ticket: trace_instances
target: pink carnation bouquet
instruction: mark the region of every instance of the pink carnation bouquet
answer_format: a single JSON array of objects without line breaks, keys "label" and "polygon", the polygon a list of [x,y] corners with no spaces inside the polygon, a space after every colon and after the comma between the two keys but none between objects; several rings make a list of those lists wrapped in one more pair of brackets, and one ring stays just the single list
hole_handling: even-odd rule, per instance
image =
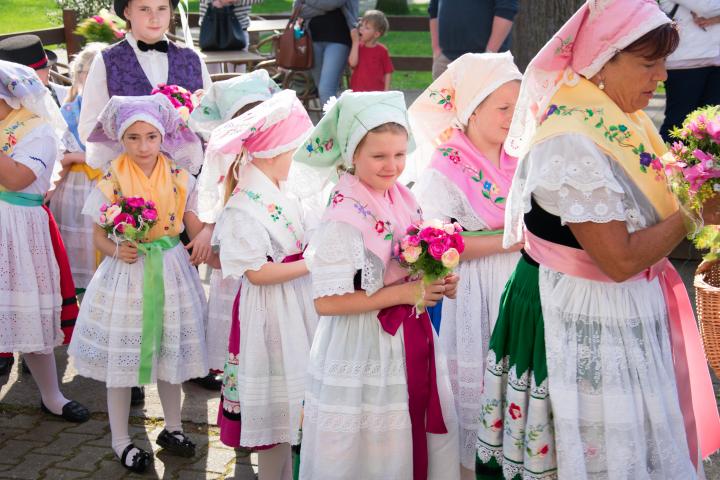
[{"label": "pink carnation bouquet", "polygon": [[151,91],[151,94],[161,94],[167,97],[178,112],[185,122],[187,122],[190,115],[195,107],[199,102],[196,96],[183,87],[176,85],[169,85],[161,83]]},{"label": "pink carnation bouquet", "polygon": [[[445,277],[451,273],[459,263],[460,255],[465,249],[464,241],[461,235],[462,227],[457,223],[444,223],[438,220],[428,220],[416,225],[411,225],[407,230],[406,235],[395,247],[395,254],[401,265],[407,269],[412,276],[422,277],[423,281],[428,284]],[[417,309],[422,310],[420,304]]]},{"label": "pink carnation bouquet", "polygon": [[95,42],[114,43],[124,38],[126,25],[124,21],[117,16],[112,14],[106,9],[102,9],[99,13],[85,19],[79,24],[74,33],[75,33],[85,38],[87,42]]},{"label": "pink carnation bouquet", "polygon": [[154,202],[146,200],[141,197],[119,197],[117,201],[107,204],[103,204],[100,208],[99,224],[107,233],[122,241],[126,240],[134,244],[139,241],[142,241],[148,232],[158,221],[158,214]]},{"label": "pink carnation bouquet", "polygon": [[[683,208],[689,210],[701,226],[702,204],[720,191],[720,106],[708,106],[692,112],[683,123],[681,127],[676,127],[669,135],[677,140],[671,145],[670,151],[663,158],[666,172],[671,188],[677,197]],[[708,260],[720,259],[720,231],[718,226],[705,226],[699,229],[691,236],[697,248],[711,250],[704,258]]]}]

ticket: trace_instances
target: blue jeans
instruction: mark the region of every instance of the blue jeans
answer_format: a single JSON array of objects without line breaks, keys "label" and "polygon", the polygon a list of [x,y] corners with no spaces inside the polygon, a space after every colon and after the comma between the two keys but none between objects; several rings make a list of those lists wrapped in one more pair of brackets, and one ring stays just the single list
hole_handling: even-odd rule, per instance
[{"label": "blue jeans", "polygon": [[350,47],[344,44],[331,42],[313,42],[313,46],[314,64],[312,70],[313,79],[318,89],[321,105],[323,107],[329,98],[337,95],[339,88],[341,78],[347,64]]}]

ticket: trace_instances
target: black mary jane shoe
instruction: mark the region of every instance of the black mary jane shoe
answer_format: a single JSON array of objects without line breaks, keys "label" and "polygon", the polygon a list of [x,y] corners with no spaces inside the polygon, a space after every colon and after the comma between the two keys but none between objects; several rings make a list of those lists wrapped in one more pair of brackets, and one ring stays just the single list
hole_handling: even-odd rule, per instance
[{"label": "black mary jane shoe", "polygon": [[63,406],[61,415],[56,414],[52,412],[46,407],[41,400],[41,410],[46,413],[54,416],[62,418],[67,421],[77,423],[83,423],[90,419],[90,412],[85,406],[75,401],[70,401]]},{"label": "black mary jane shoe", "polygon": [[[153,462],[153,458],[151,454],[144,450],[137,447],[133,444],[129,444],[124,450],[120,458],[120,462],[122,466],[131,471],[137,473],[143,473]],[[128,455],[134,449],[136,450],[128,465],[127,459]]]},{"label": "black mary jane shoe", "polygon": [[8,375],[10,372],[15,361],[13,356],[9,356],[11,357],[0,357],[0,376]]},{"label": "black mary jane shoe", "polygon": [[210,372],[207,376],[192,379],[191,381],[208,390],[215,391],[219,391],[222,389],[223,381],[223,375]]},{"label": "black mary jane shoe", "polygon": [[144,387],[131,387],[131,406],[137,406],[144,403],[145,398],[145,394]]},{"label": "black mary jane shoe", "polygon": [[[169,432],[165,429],[158,435],[156,442],[157,444],[169,453],[179,456],[186,457],[192,457],[195,455],[196,445],[182,432]],[[179,435],[182,438],[178,438]]]}]

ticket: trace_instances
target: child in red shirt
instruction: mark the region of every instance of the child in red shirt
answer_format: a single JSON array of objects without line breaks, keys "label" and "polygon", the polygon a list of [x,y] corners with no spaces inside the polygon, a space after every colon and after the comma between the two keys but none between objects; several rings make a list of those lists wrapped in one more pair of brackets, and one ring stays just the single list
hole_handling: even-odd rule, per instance
[{"label": "child in red shirt", "polygon": [[389,27],[388,18],[379,10],[368,10],[359,22],[359,27],[351,30],[352,47],[349,55],[348,62],[352,70],[352,75],[350,81],[350,89],[357,92],[385,91],[390,89],[391,76],[394,69],[387,48],[377,40],[386,33]]}]

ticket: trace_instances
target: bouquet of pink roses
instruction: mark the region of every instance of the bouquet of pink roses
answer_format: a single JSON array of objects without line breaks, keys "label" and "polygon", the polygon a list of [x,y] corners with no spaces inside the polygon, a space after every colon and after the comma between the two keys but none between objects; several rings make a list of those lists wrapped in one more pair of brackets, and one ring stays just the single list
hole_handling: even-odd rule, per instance
[{"label": "bouquet of pink roses", "polygon": [[[670,136],[676,139],[669,151],[663,158],[666,172],[671,188],[684,208],[689,209],[699,220],[703,204],[707,199],[720,192],[720,106],[708,106],[694,111],[687,117],[682,126],[671,131]],[[710,260],[720,258],[720,232],[717,226],[705,226],[692,237],[697,248],[711,250],[704,258]]]},{"label": "bouquet of pink roses", "polygon": [[197,104],[199,103],[196,96],[183,87],[176,85],[169,85],[161,83],[151,91],[151,94],[161,94],[167,97],[178,112],[181,117],[186,122]]},{"label": "bouquet of pink roses", "polygon": [[413,275],[420,275],[427,284],[443,278],[453,271],[458,264],[460,255],[464,250],[464,241],[460,234],[462,227],[457,223],[444,223],[438,220],[427,220],[418,225],[411,225],[407,230],[407,234],[396,247],[396,255],[401,264]]},{"label": "bouquet of pink roses", "polygon": [[123,39],[125,35],[125,22],[117,16],[112,14],[106,9],[102,9],[98,14],[85,19],[79,24],[74,33],[83,37],[89,42],[102,42],[111,44]]},{"label": "bouquet of pink roses", "polygon": [[152,226],[156,224],[158,219],[158,214],[154,202],[145,200],[141,197],[119,197],[117,201],[109,204],[103,204],[100,208],[101,213],[99,218],[100,226],[109,234],[121,239],[134,243],[143,239]]}]

